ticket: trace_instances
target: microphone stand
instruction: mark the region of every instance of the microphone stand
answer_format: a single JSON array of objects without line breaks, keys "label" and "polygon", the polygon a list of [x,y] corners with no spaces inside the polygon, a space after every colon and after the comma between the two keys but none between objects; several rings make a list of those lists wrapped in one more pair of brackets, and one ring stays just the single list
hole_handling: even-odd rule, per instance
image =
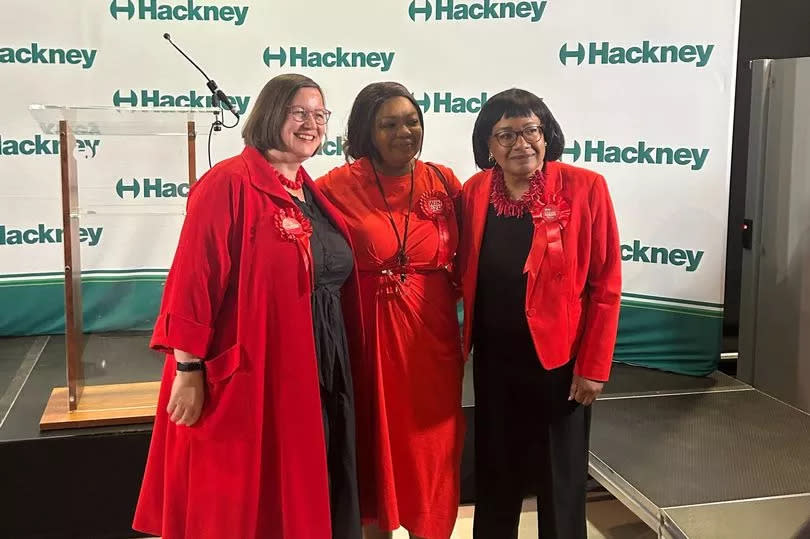
[{"label": "microphone stand", "polygon": [[[209,168],[212,168],[211,151],[211,140],[214,131],[220,132],[223,127],[231,129],[236,127],[239,124],[240,116],[237,110],[228,97],[217,85],[215,81],[209,77],[202,69],[171,40],[170,34],[164,32],[163,37],[184,57],[201,73],[206,80],[206,85],[212,93],[212,107],[215,109],[214,114],[214,120],[209,131],[208,146],[208,154]],[[227,125],[220,119],[219,115],[223,106],[235,116],[236,122],[232,125]]]},{"label": "microphone stand", "polygon": [[[209,131],[207,146],[207,151],[209,166],[209,171],[212,167],[211,150],[211,142],[214,132],[221,132],[222,128],[224,124],[221,122],[219,117],[220,111],[220,105],[218,96],[215,93],[212,98],[212,107],[216,109],[214,112],[214,120]],[[239,119],[237,115],[237,125]]]},{"label": "microphone stand", "polygon": [[218,96],[215,94],[213,94],[212,99],[212,107],[216,109],[213,114],[215,119],[212,125],[212,130],[217,132],[221,131],[224,124],[220,120],[219,116],[220,112],[220,102]]}]

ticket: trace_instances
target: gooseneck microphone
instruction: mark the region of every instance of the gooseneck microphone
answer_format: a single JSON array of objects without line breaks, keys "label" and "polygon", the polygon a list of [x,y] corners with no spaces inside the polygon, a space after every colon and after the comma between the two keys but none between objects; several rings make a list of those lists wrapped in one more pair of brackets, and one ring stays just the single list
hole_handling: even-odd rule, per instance
[{"label": "gooseneck microphone", "polygon": [[190,57],[173,42],[169,33],[164,33],[163,37],[199,71],[204,76],[207,81],[207,86],[212,93],[219,101],[223,105],[239,120],[239,115],[238,111],[227,95],[220,89],[218,87],[215,81],[209,77]]}]

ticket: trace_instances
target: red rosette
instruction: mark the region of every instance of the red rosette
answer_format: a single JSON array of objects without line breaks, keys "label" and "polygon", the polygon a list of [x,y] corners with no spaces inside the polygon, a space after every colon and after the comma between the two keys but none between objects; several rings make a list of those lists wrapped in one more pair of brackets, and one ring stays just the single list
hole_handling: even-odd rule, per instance
[{"label": "red rosette", "polygon": [[418,211],[422,218],[432,220],[446,219],[450,216],[453,210],[453,205],[451,200],[447,194],[441,191],[434,190],[424,192],[420,198],[417,205]]},{"label": "red rosette", "polygon": [[280,209],[274,218],[276,226],[280,233],[282,238],[288,241],[294,242],[300,239],[308,239],[312,233],[312,227],[310,222],[299,208],[294,207]]},{"label": "red rosette", "polygon": [[432,220],[436,224],[439,238],[438,247],[438,255],[437,257],[439,266],[447,266],[451,263],[452,255],[450,252],[450,233],[448,225],[448,219],[453,213],[453,203],[449,196],[444,192],[436,190],[432,190],[422,194],[417,205],[418,212],[422,218]]},{"label": "red rosette", "polygon": [[298,207],[280,208],[274,218],[276,226],[283,240],[294,242],[304,263],[304,268],[306,276],[301,281],[301,291],[302,295],[307,292],[307,286],[310,292],[314,287],[314,280],[313,261],[309,239],[312,234],[312,226],[310,222]]},{"label": "red rosette", "polygon": [[539,270],[545,255],[548,254],[550,268],[553,274],[562,274],[565,269],[565,259],[562,238],[562,231],[567,225],[571,216],[571,209],[569,201],[560,195],[558,191],[538,197],[533,201],[530,209],[534,224],[534,233],[532,245],[524,270],[536,274]]},{"label": "red rosette", "polygon": [[532,207],[532,213],[533,219],[542,221],[547,224],[551,224],[556,223],[560,229],[564,229],[567,225],[571,215],[570,203],[558,193],[550,194],[552,195],[540,197]]}]

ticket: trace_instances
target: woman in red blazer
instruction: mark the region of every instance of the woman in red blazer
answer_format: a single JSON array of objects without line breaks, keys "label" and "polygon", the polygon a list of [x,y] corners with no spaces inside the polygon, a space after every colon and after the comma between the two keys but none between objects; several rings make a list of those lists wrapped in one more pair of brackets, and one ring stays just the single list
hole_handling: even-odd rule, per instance
[{"label": "woman in red blazer", "polygon": [[264,86],[243,129],[245,151],[212,167],[191,189],[186,216],[150,346],[167,353],[150,450],[133,528],[168,539],[357,539],[361,534],[356,474],[354,413],[349,353],[358,358],[363,336],[350,331],[360,329],[358,279],[346,226],[336,209],[321,194],[301,165],[320,147],[329,117],[320,87],[306,76],[290,74],[275,77]]},{"label": "woman in red blazer", "polygon": [[542,99],[524,90],[512,89],[496,94],[483,106],[474,126],[473,147],[476,163],[482,170],[465,183],[462,194],[463,230],[459,253],[464,302],[464,353],[474,350],[476,491],[474,538],[516,538],[522,498],[530,493],[537,496],[540,534],[545,538],[586,538],[585,502],[588,456],[589,406],[598,395],[609,375],[618,322],[621,290],[619,241],[615,217],[604,178],[597,173],[558,162],[564,147],[563,132]]}]

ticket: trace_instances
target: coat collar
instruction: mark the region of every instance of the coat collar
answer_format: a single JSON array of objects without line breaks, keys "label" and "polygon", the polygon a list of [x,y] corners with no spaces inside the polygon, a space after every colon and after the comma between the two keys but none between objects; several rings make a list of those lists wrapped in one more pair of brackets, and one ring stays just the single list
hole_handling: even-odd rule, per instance
[{"label": "coat collar", "polygon": [[[241,155],[247,165],[251,184],[257,189],[270,195],[287,206],[295,206],[295,202],[278,179],[278,173],[258,150],[251,146],[246,146]],[[335,225],[347,241],[351,239],[347,226],[337,210],[321,193],[307,172],[302,166],[304,182],[319,206]]]},{"label": "coat collar", "polygon": [[477,261],[477,254],[480,249],[484,229],[490,200],[490,195],[492,187],[492,169],[481,172],[482,176],[480,181],[473,185],[473,191],[470,198],[473,202],[472,211],[472,220],[473,224],[472,231],[472,240],[475,247]]},{"label": "coat collar", "polygon": [[[294,205],[292,198],[284,188],[278,178],[278,173],[265,158],[259,150],[251,146],[246,146],[241,154],[248,168],[250,182],[255,188],[285,203],[285,205]],[[305,173],[305,183],[310,177]],[[311,188],[311,179],[308,184]]]},{"label": "coat collar", "polygon": [[546,162],[544,169],[545,185],[545,193],[554,193],[562,189],[563,185],[559,163],[555,161]]}]

